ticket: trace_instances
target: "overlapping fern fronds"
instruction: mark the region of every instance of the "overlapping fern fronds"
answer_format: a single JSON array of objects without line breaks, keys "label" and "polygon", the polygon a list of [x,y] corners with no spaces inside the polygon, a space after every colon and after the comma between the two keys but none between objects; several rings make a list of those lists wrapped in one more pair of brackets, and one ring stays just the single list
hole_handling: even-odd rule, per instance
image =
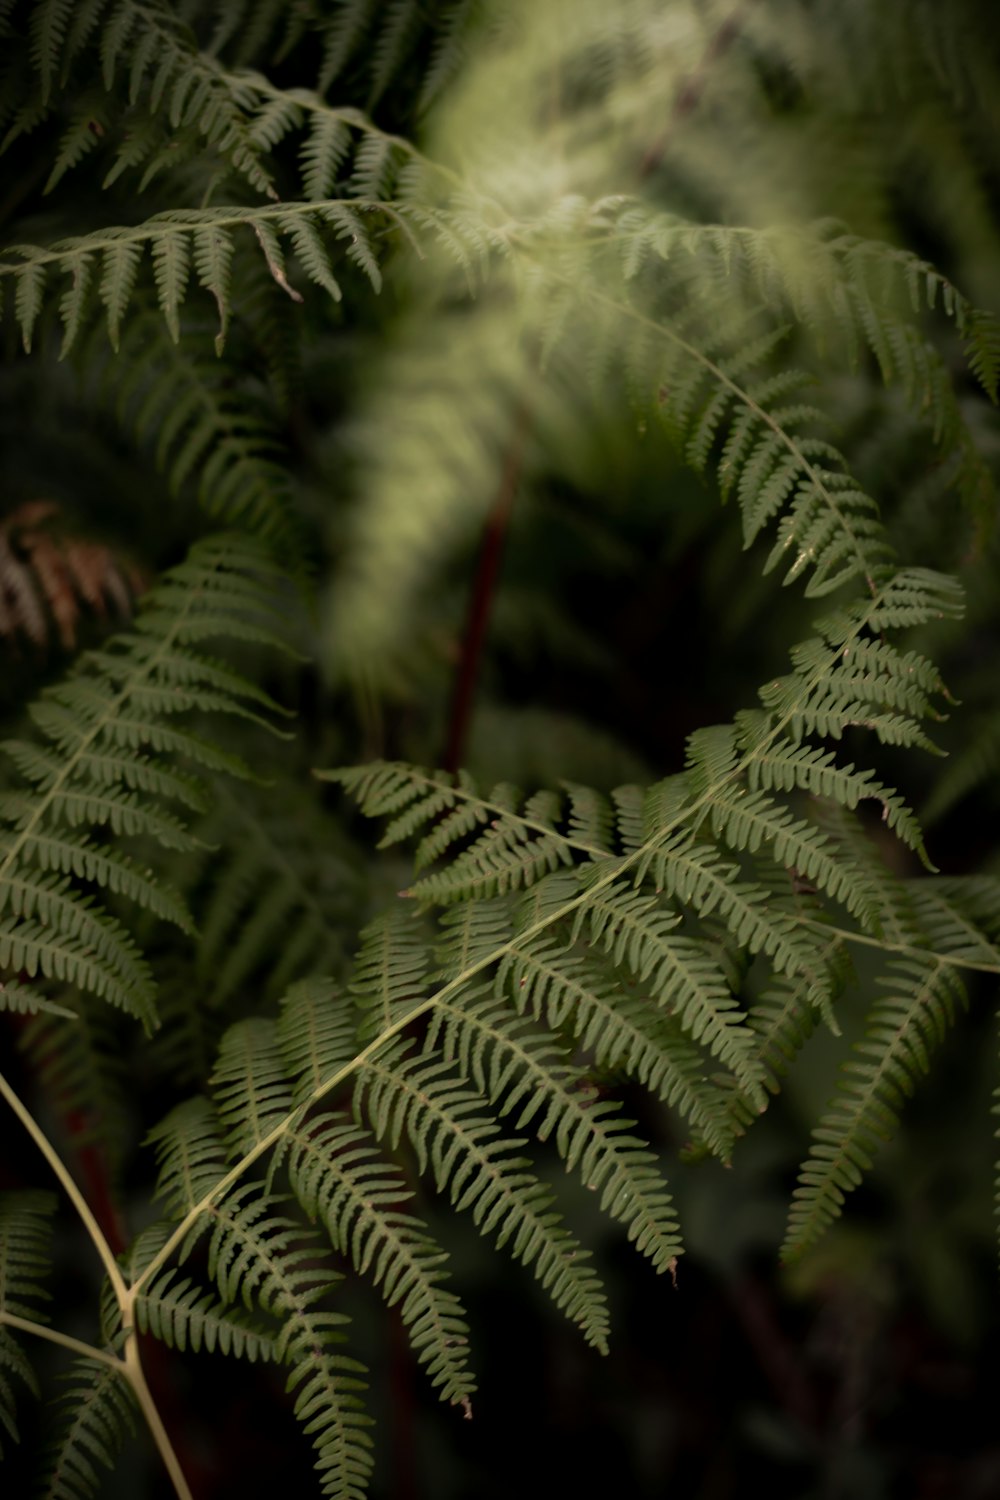
[{"label": "overlapping fern fronds", "polygon": [[[525,799],[509,785],[481,794],[465,772],[454,778],[387,763],[333,773],[369,816],[389,818],[382,844],[415,838],[417,877],[405,894],[413,901],[453,912],[446,929],[456,957],[443,969],[447,982],[427,1004],[448,1047],[495,1097],[513,1084],[498,1062],[484,1072],[492,1047],[528,1066],[532,1048],[518,1035],[515,1015],[528,1015],[659,1091],[686,1114],[697,1137],[725,1157],[821,1014],[835,1025],[833,1008],[850,976],[842,944],[854,934],[892,957],[886,981],[906,997],[929,1042],[962,997],[961,968],[998,958],[985,934],[945,913],[946,942],[935,942],[921,919],[886,928],[894,884],[862,838],[860,847],[808,815],[810,801],[823,798],[847,820],[861,803],[873,803],[895,835],[926,859],[918,822],[899,794],[821,744],[863,727],[888,744],[926,745],[921,720],[935,716],[943,685],[929,661],[891,645],[885,633],[960,609],[960,596],[949,579],[925,571],[884,569],[875,592],[818,620],[816,637],[792,651],[793,672],[763,688],[760,708],[690,737],[687,770],[647,789],[621,788],[610,799],[575,785]],[[890,1129],[901,1092],[910,1091],[925,1056],[895,1023],[900,998],[875,1008],[865,1095],[849,1130],[844,1107],[817,1139],[836,1138],[838,1153],[825,1172],[807,1164],[793,1214],[789,1251],[800,1249],[837,1213],[866,1149],[850,1146],[850,1133]],[[751,1012],[717,957],[708,922],[722,923],[737,946],[770,976]],[[493,973],[493,994],[515,1007],[507,1023],[477,998]],[[568,1131],[573,1114],[565,1105],[554,1114]],[[381,1014],[384,1028],[398,1025],[391,1004]]]},{"label": "overlapping fern fronds", "polygon": [[[46,117],[63,91],[72,91],[75,73],[92,68],[92,54],[96,53],[106,96],[124,78],[126,104],[135,112],[106,181],[153,156],[147,175],[170,162],[170,141],[166,130],[156,128],[159,113],[171,133],[188,132],[219,153],[252,188],[275,197],[272,178],[249,128],[246,100],[214,59],[199,48],[194,32],[173,6],[158,0],[83,0],[42,0],[21,10],[26,13],[27,59],[37,73],[38,89],[26,87],[19,107],[7,95],[4,102],[10,115],[6,145]],[[111,122],[109,101],[85,94],[75,100],[48,182],[49,188],[99,144]]]},{"label": "overlapping fern fronds", "polygon": [[136,307],[124,328],[118,350],[108,351],[102,329],[87,340],[82,364],[92,377],[102,371],[97,389],[114,408],[120,422],[165,475],[172,495],[181,496],[187,486],[196,491],[200,507],[219,525],[244,528],[267,540],[284,557],[299,562],[303,547],[288,468],[265,393],[243,383],[236,389],[236,375],[230,360],[212,355],[210,337],[205,328],[185,327],[184,353],[170,337],[162,318],[153,309]]},{"label": "overlapping fern fronds", "polygon": [[233,715],[262,725],[278,707],[262,689],[234,673],[206,649],[213,642],[253,641],[261,646],[285,647],[281,576],[261,551],[244,541],[225,537],[204,541],[147,596],[132,633],[112,639],[102,649],[85,653],[65,680],[46,691],[30,710],[35,736],[6,741],[3,749],[20,774],[22,790],[5,792],[0,800],[0,966],[9,978],[0,1000],[37,993],[40,1002],[52,984],[83,990],[153,1025],[155,1021],[155,989],[149,966],[121,922],[99,906],[90,892],[96,886],[187,930],[191,922],[176,892],[116,844],[120,837],[145,840],[168,850],[196,847],[189,823],[204,794],[193,770],[249,775],[243,762],[184,725],[183,715]]},{"label": "overlapping fern fronds", "polygon": [[[204,542],[149,595],[132,631],[89,653],[30,709],[35,732],[6,745],[21,786],[0,796],[0,1009],[44,1012],[26,1030],[44,1090],[79,1111],[82,1131],[122,1136],[115,1027],[159,1022],[151,956],[183,975],[167,1003],[160,1075],[201,1090],[153,1129],[161,1215],[117,1262],[97,1225],[81,1214],[106,1271],[99,1348],[47,1329],[41,1305],[48,1200],[13,1194],[0,1207],[0,1424],[15,1434],[13,1391],[34,1381],[18,1339],[31,1332],[82,1354],[46,1479],[51,1495],[92,1494],[144,1395],[135,1334],[282,1366],[326,1495],[362,1500],[373,1468],[364,1379],[339,1302],[345,1262],[397,1309],[418,1361],[441,1398],[468,1416],[475,1388],[466,1311],[448,1279],[447,1249],[420,1215],[418,1182],[526,1268],[596,1350],[608,1347],[608,1304],[591,1253],[547,1176],[562,1163],[658,1272],[671,1277],[684,1247],[662,1160],[613,1094],[618,1083],[666,1105],[690,1151],[727,1161],[818,1024],[837,1029],[855,944],[879,957],[877,999],[801,1173],[785,1253],[801,1253],[839,1214],[964,1001],[965,971],[1000,972],[995,887],[890,874],[865,831],[871,822],[931,867],[918,819],[876,760],[880,747],[929,751],[949,698],[932,657],[897,634],[959,615],[960,591],[948,577],[900,563],[877,496],[855,480],[847,444],[832,440],[826,376],[865,369],[893,387],[957,473],[956,491],[978,525],[996,507],[947,361],[961,341],[971,374],[997,399],[998,329],[927,262],[823,218],[778,231],[738,184],[727,198],[712,149],[692,192],[683,141],[672,159],[661,134],[672,94],[676,126],[713,45],[714,7],[680,4],[664,28],[656,4],[341,3],[168,5],[165,0],[0,0],[2,149],[39,127],[54,148],[38,192],[68,189],[74,168],[101,163],[109,207],[89,230],[53,212],[50,242],[0,250],[0,292],[26,352],[54,315],[92,376],[94,323],[120,416],[178,493],[194,490],[209,515],[293,549],[302,496],[288,477],[287,452],[331,421],[285,398],[279,418],[224,343],[242,313],[259,369],[269,335],[252,304],[262,283],[290,315],[291,342],[334,364],[350,346],[327,314],[295,322],[307,281],[339,301],[343,262],[366,300],[381,287],[387,245],[413,247],[368,383],[332,440],[359,476],[359,503],[333,605],[331,635],[367,683],[413,628],[419,593],[504,493],[563,478],[561,445],[596,390],[666,424],[681,460],[738,505],[744,544],[826,610],[751,706],[689,736],[685,765],[648,788],[520,790],[389,762],[325,774],[386,825],[383,845],[417,844],[408,890],[368,926],[345,982],[343,948],[357,915],[337,849],[306,797],[228,806],[215,778],[251,772],[190,719],[268,726],[278,705],[210,653],[210,644],[281,646],[287,601],[264,553],[241,538]],[[796,78],[796,27],[775,38],[773,7],[745,7],[748,46],[733,48],[737,95],[756,101],[774,59]],[[428,158],[404,132],[440,95],[474,36],[513,18],[427,136]],[[196,940],[191,961],[141,941],[155,918]],[[178,855],[202,931],[146,851]],[[821,23],[845,37],[880,35],[857,1]],[[81,1192],[37,1127],[32,1132],[79,1211]],[[192,284],[219,331],[211,363]],[[950,23],[921,9],[922,37],[948,35]],[[247,302],[236,272],[247,251],[257,271]],[[708,113],[733,127],[725,86]]]}]

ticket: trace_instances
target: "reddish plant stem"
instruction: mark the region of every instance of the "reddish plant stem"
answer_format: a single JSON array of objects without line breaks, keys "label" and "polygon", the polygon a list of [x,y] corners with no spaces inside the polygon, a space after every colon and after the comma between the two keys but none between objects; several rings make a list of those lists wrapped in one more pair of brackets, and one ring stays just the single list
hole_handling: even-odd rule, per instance
[{"label": "reddish plant stem", "polygon": [[751,0],[741,0],[712,37],[698,65],[683,83],[676,96],[665,128],[644,154],[638,172],[640,181],[644,181],[661,163],[666,153],[673,127],[692,113],[700,101],[714,66],[736,40],[742,28],[742,14]]},{"label": "reddish plant stem", "polygon": [[[530,412],[525,401],[518,407],[497,494],[485,526],[455,676],[443,762],[444,770],[454,773],[462,763],[490,613],[513,503],[522,471],[526,441],[530,427]],[[700,101],[712,69],[740,34],[742,13],[751,0],[741,0],[712,37],[696,70],[684,81],[674,101],[666,128],[647,150],[637,171],[640,181],[645,180],[663,160],[673,127],[694,111]]]},{"label": "reddish plant stem", "polygon": [[738,1318],[759,1361],[761,1368],[782,1408],[805,1434],[815,1436],[820,1430],[819,1402],[809,1376],[794,1344],[782,1330],[767,1292],[749,1272],[739,1278],[733,1287],[732,1299]]},{"label": "reddish plant stem", "polygon": [[530,413],[526,402],[522,402],[517,409],[497,493],[484,529],[476,575],[473,585],[454,684],[443,768],[454,773],[462,762],[488,623],[512,508],[523,468],[525,447],[530,427]]}]

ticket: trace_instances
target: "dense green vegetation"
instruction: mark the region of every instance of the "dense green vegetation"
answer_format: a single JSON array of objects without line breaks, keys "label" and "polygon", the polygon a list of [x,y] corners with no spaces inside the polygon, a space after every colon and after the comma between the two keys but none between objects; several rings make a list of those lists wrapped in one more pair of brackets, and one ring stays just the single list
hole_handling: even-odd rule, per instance
[{"label": "dense green vegetation", "polygon": [[0,429],[0,703],[0,1095],[0,1444],[14,1492],[51,1496],[288,1494],[490,1496],[525,1483],[523,1445],[545,1444],[534,1481],[555,1493],[732,1496],[757,1478],[778,1496],[986,1496],[1000,1476],[984,1395],[996,1312],[991,1119],[1000,920],[996,406],[1000,362],[996,26],[977,4],[534,0],[0,0]]}]

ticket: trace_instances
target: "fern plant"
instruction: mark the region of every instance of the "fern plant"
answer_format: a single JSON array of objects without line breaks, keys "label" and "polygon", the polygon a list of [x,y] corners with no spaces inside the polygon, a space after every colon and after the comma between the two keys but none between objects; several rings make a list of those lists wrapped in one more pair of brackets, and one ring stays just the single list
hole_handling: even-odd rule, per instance
[{"label": "fern plant", "polygon": [[[970,186],[935,264],[936,222],[898,243],[891,186],[901,147],[880,112],[891,88],[921,103],[928,172],[957,159],[971,181],[996,61],[971,4],[902,25],[902,7],[850,4],[828,17],[795,0],[724,11],[677,1],[416,4],[10,0],[0,5],[2,149],[24,182],[0,207],[5,361],[37,426],[22,439],[15,411],[0,543],[0,640],[44,636],[32,568],[70,652],[80,603],[133,605],[109,549],[100,579],[25,523],[33,495],[88,507],[111,472],[122,548],[153,576],[126,631],[96,639],[13,715],[0,784],[0,1007],[12,1023],[0,1094],[62,1191],[57,1199],[18,1146],[0,1206],[0,1420],[7,1447],[53,1374],[44,1357],[74,1357],[32,1481],[51,1497],[101,1494],[131,1433],[142,1433],[178,1497],[205,1494],[171,1416],[153,1346],[259,1364],[311,1449],[317,1493],[358,1500],[384,1483],[364,1293],[368,1281],[456,1422],[479,1414],[474,1319],[456,1244],[483,1238],[520,1265],[594,1351],[608,1352],[613,1298],[591,1204],[683,1296],[686,1179],[739,1160],[821,1048],[841,1062],[832,1102],[814,1115],[788,1208],[782,1261],[805,1266],[875,1161],[974,989],[1000,974],[997,876],[928,839],[914,804],[944,807],[976,774],[927,771],[961,717],[965,592],[989,626],[1000,339],[982,254],[996,230]],[[614,591],[654,559],[656,639],[667,644],[642,716],[669,699],[670,732],[605,725],[650,775],[596,786],[554,728],[552,785],[521,789],[499,558],[504,546],[529,650],[553,654],[552,705],[600,721],[573,673],[631,677],[628,633],[603,653],[582,628],[576,570],[593,569],[584,610],[612,628]],[[492,784],[461,762],[476,687],[515,742],[510,775]],[[750,617],[735,683],[695,625],[674,547],[697,557],[713,628]],[[67,1204],[90,1244],[90,1308],[64,1319],[59,1256]],[[697,651],[721,682],[685,712],[675,685]],[[861,190],[849,191],[857,121],[874,122]],[[921,486],[885,458],[898,431],[926,475]],[[840,144],[807,173],[800,153],[827,136]],[[477,534],[483,535],[464,626],[460,598]],[[969,119],[960,150],[949,119],[960,87]],[[871,67],[852,68],[859,33]]]}]

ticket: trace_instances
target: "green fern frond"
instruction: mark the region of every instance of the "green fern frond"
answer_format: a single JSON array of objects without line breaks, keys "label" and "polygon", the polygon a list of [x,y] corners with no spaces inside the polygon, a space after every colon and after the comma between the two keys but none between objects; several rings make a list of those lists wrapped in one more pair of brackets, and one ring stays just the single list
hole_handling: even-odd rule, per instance
[{"label": "green fern frond", "polygon": [[225,0],[214,7],[217,13],[210,49],[212,56],[232,47],[235,53],[235,61],[240,65],[248,65],[275,46],[275,60],[286,54],[302,34],[308,15],[308,7],[288,7],[285,0]]},{"label": "green fern frond", "polygon": [[1000,964],[1000,949],[990,935],[997,936],[997,884],[988,877],[965,877],[956,879],[941,878],[906,882],[906,890],[920,944],[949,959],[990,969]]},{"label": "green fern frond", "polygon": [[327,20],[323,30],[323,51],[318,82],[319,93],[325,93],[340,74],[362,39],[375,8],[375,0],[341,0]]},{"label": "green fern frond", "polygon": [[[442,915],[436,955],[441,967],[441,979],[452,979],[477,969],[480,964],[490,962],[497,953],[504,951],[513,934],[513,913],[508,899],[460,903],[445,910]],[[543,885],[549,884],[555,877],[549,877]]]},{"label": "green fern frond", "polygon": [[275,1125],[286,1118],[291,1108],[291,1096],[279,1047],[276,1022],[258,1017],[244,1020],[229,1028],[223,1038],[215,1071],[211,1081],[221,1124],[224,1131],[230,1156],[242,1156],[268,1138]]},{"label": "green fern frond", "polygon": [[183,356],[156,313],[134,309],[113,357],[102,356],[96,337],[86,343],[86,363],[91,370],[102,368],[101,391],[113,402],[120,422],[133,433],[168,479],[172,494],[180,496],[190,484],[205,512],[223,524],[246,527],[296,559],[301,552],[301,539],[286,467],[281,462],[282,450],[263,402],[252,400],[250,393],[234,394],[234,368],[215,357],[202,358],[198,348],[203,342],[201,330],[186,326]]},{"label": "green fern frond", "polygon": [[443,17],[413,0],[393,0],[379,7],[373,0],[340,0],[330,13],[319,17],[323,51],[317,86],[322,95],[336,82],[342,82],[344,73],[360,73],[367,83],[369,108],[379,101],[401,73],[405,65],[435,33],[439,34],[430,71],[439,89],[452,74],[463,30],[468,28],[469,20],[456,13],[471,8],[467,5],[447,6]]},{"label": "green fern frond", "polygon": [[772,893],[765,885],[740,879],[740,866],[720,856],[713,844],[699,842],[682,833],[666,847],[653,850],[648,857],[657,890],[692,908],[702,919],[716,912],[741,947],[754,955],[765,954],[777,971],[789,974],[812,972],[814,960],[813,946],[801,937],[791,916],[775,907]]},{"label": "green fern frond", "polygon": [[532,1269],[557,1306],[581,1327],[588,1341],[600,1350],[607,1347],[607,1315],[605,1301],[586,1253],[552,1209],[552,1198],[517,1151],[521,1141],[502,1138],[483,1096],[463,1085],[446,1062],[407,1057],[399,1046],[387,1049],[359,1069],[354,1106],[368,1117],[376,1134],[394,1148],[405,1133],[415,1151],[420,1172],[430,1171],[439,1192],[447,1191],[455,1210],[469,1208],[481,1234],[493,1234],[499,1247],[510,1243],[513,1255]]},{"label": "green fern frond", "polygon": [[183,1218],[206,1198],[226,1174],[226,1153],[216,1113],[207,1099],[198,1097],[178,1105],[149,1133],[147,1140],[155,1149],[159,1167],[156,1194],[172,1217]]},{"label": "green fern frond", "polygon": [[75,1019],[77,1013],[47,999],[26,986],[10,979],[0,983],[0,1011],[29,1016],[40,1014],[54,1015],[70,1020]]},{"label": "green fern frond", "polygon": [[832,801],[853,811],[863,800],[870,799],[881,805],[883,821],[905,845],[918,851],[923,848],[922,830],[914,814],[899,794],[876,780],[872,772],[856,770],[853,763],[838,766],[835,753],[778,738],[750,758],[747,774],[751,790],[801,791]]},{"label": "green fern frond", "polygon": [[36,1493],[45,1500],[91,1500],[99,1494],[102,1482],[101,1469],[112,1470],[125,1440],[136,1431],[136,1410],[132,1390],[118,1370],[108,1363],[84,1359],[77,1362],[69,1378],[73,1383],[60,1399],[62,1429],[46,1457],[43,1482]]},{"label": "green fern frond", "polygon": [[421,933],[411,913],[393,907],[364,930],[355,963],[350,990],[365,1015],[365,1034],[373,1036],[398,1025],[410,1012],[420,1008],[427,987],[430,956],[425,934]]},{"label": "green fern frond", "polygon": [[348,1256],[358,1273],[372,1276],[389,1306],[398,1305],[413,1348],[443,1400],[462,1406],[469,1416],[475,1383],[467,1365],[467,1326],[461,1301],[443,1286],[445,1254],[428,1233],[422,1221],[401,1207],[412,1196],[395,1169],[379,1158],[366,1133],[335,1115],[321,1115],[288,1136],[287,1168],[294,1193],[311,1220],[321,1219],[334,1249]]},{"label": "green fern frond", "polygon": [[[321,230],[328,228],[345,244],[345,253],[378,291],[382,280],[369,229],[361,222],[360,213],[378,213],[400,228],[403,220],[390,204],[350,199],[249,208],[229,207],[164,211],[133,227],[113,227],[43,246],[11,245],[0,258],[0,288],[13,285],[16,317],[26,349],[30,349],[32,331],[41,303],[48,271],[68,277],[59,304],[63,327],[62,354],[68,354],[89,312],[92,273],[98,263],[102,266],[101,296],[114,340],[146,251],[150,253],[158,302],[173,339],[179,338],[179,311],[186,298],[192,259],[202,285],[209,290],[221,317],[216,349],[222,348],[231,302],[230,260],[237,230],[250,229],[264,252],[277,236],[288,236],[308,277],[338,300],[342,295]],[[280,269],[272,254],[268,264],[274,276]]]},{"label": "green fern frond", "polygon": [[457,0],[443,15],[429,66],[424,73],[419,99],[419,108],[426,111],[444,91],[459,72],[471,53],[479,29],[489,23],[491,8],[482,0]]},{"label": "green fern frond", "polygon": [[45,1323],[49,1319],[40,1304],[50,1300],[50,1294],[43,1284],[51,1269],[51,1217],[57,1207],[53,1194],[37,1190],[5,1190],[0,1197],[0,1319],[7,1313]]},{"label": "green fern frond", "polygon": [[[99,34],[100,64],[105,91],[111,92],[123,74],[127,76],[127,98],[130,105],[142,104],[172,132],[190,130],[223,155],[232,168],[256,191],[275,197],[271,176],[256,149],[247,118],[246,102],[214,59],[199,49],[195,35],[175,9],[160,0],[90,0],[78,5],[67,5],[64,0],[39,0],[31,17],[32,54],[40,76],[43,101],[48,101],[56,87],[62,89]],[[61,160],[72,166],[71,153],[64,144]]]},{"label": "green fern frond", "polygon": [[[694,1045],[673,1016],[634,991],[634,979],[603,968],[597,954],[592,952],[578,972],[571,972],[574,960],[570,955],[557,983],[530,986],[519,967],[538,953],[535,942],[527,951],[515,940],[515,915],[508,900],[465,902],[444,912],[439,953],[443,980],[450,983],[500,962],[494,980],[494,989],[520,1013],[527,1007],[536,1022],[544,1019],[553,1031],[573,1037],[600,1067],[632,1076],[685,1117],[722,1157],[728,1157],[730,1135],[719,1090],[706,1076],[706,1053]],[[531,928],[553,915],[557,917],[579,897],[579,886],[569,873],[549,876],[520,898],[516,915],[518,928]],[[499,1082],[486,1086],[477,1051],[459,1053],[460,1065],[481,1090],[499,1098]],[[470,991],[463,991],[458,1003],[439,990],[434,996],[432,1018],[445,1018],[465,1011]],[[459,1038],[477,1036],[457,1020],[453,1023]],[[554,964],[565,958],[557,943],[551,949]],[[596,923],[600,923],[600,898],[593,901]],[[509,1107],[521,1096],[515,1090]],[[488,1033],[480,1038],[488,1046]],[[512,1078],[504,1084],[513,1090]]]},{"label": "green fern frond", "polygon": [[252,983],[277,998],[302,974],[335,972],[344,964],[344,930],[353,924],[358,877],[342,832],[306,792],[299,796],[290,785],[278,801],[270,788],[259,798],[230,796],[224,785],[218,784],[213,815],[199,828],[199,835],[217,851],[199,872],[198,884],[208,892],[201,905],[201,927],[196,964],[209,1005],[220,1012]]},{"label": "green fern frond", "polygon": [[[443,902],[464,896],[484,897],[496,892],[502,894],[539,879],[557,867],[571,862],[574,848],[600,854],[605,850],[582,839],[580,806],[582,789],[575,789],[568,837],[557,830],[562,818],[562,798],[550,792],[540,792],[527,799],[509,784],[499,784],[482,797],[468,773],[460,772],[457,786],[446,773],[430,773],[396,763],[374,762],[362,768],[313,773],[321,779],[340,782],[355,799],[367,817],[396,814],[385,831],[380,848],[411,838],[430,825],[418,844],[414,862],[418,871],[458,849],[446,870],[416,880],[407,893],[416,899]],[[485,830],[470,844],[467,835],[478,829]]]},{"label": "green fern frond", "polygon": [[[37,1398],[39,1390],[33,1369],[13,1332],[5,1324],[8,1316],[42,1324],[49,1322],[44,1306],[51,1296],[44,1284],[51,1269],[51,1218],[57,1204],[51,1194],[35,1190],[6,1190],[0,1196],[0,1432],[16,1442],[19,1438],[16,1416],[16,1382]],[[0,1441],[0,1458],[4,1452]]]},{"label": "green fern frond", "polygon": [[382,96],[392,81],[415,35],[420,18],[419,0],[389,0],[389,4],[384,6],[371,63],[372,78],[369,105],[374,105]]},{"label": "green fern frond", "polygon": [[111,1193],[117,1193],[134,1120],[128,1102],[128,1076],[121,1033],[121,1016],[87,994],[74,996],[74,1012],[68,1016],[41,1012],[26,1025],[21,1041],[48,1099],[58,1108],[64,1121],[71,1122],[72,1142],[77,1149],[96,1147],[108,1173]]},{"label": "green fern frond", "polygon": [[122,896],[135,904],[181,916],[176,897],[168,891],[157,897],[152,873],[135,875],[130,861],[104,855],[103,831],[149,838],[164,847],[191,847],[185,822],[151,796],[148,777],[142,795],[125,787],[142,784],[141,757],[128,764],[137,751],[184,758],[203,768],[247,776],[241,762],[170,722],[174,715],[193,709],[263,720],[246,703],[271,706],[267,694],[224,670],[200,648],[213,638],[248,639],[285,650],[279,604],[281,578],[262,554],[245,543],[223,538],[202,542],[147,598],[132,633],[82,657],[66,680],[47,690],[31,712],[46,745],[18,742],[12,752],[28,787],[0,797],[0,967],[82,988],[152,1025],[155,1016],[152,979],[147,965],[118,919],[102,911],[82,887],[106,857]]},{"label": "green fern frond", "polygon": [[274,1342],[269,1334],[253,1324],[241,1311],[233,1311],[187,1278],[177,1279],[177,1271],[169,1269],[135,1298],[136,1323],[141,1332],[150,1334],[171,1348],[183,1352],[188,1348],[197,1353],[203,1346],[208,1353],[218,1349],[221,1354],[246,1359],[250,1362],[274,1359]]},{"label": "green fern frond", "polygon": [[[0,1320],[0,1433],[4,1433],[12,1441],[19,1442],[19,1432],[16,1420],[16,1403],[17,1391],[12,1379],[24,1387],[37,1399],[39,1390],[33,1369],[14,1337]],[[2,1441],[0,1443],[0,1460],[4,1453]]]},{"label": "green fern frond", "polygon": [[975,309],[969,316],[968,337],[966,352],[970,367],[994,404],[998,398],[998,380],[1000,376],[1000,321],[993,315]]},{"label": "green fern frond", "polygon": [[[751,1092],[760,1082],[750,1058],[752,1043],[743,1025],[745,1018],[707,944],[677,932],[681,918],[651,898],[614,884],[596,892],[575,914],[575,935],[579,937],[585,926],[590,942],[599,945],[613,957],[617,969],[629,969],[655,1004],[676,1018],[682,1029],[696,1042],[708,1048]],[[551,953],[546,962],[552,967],[555,983],[578,982],[582,959]],[[534,964],[537,956],[522,948],[514,961]]]},{"label": "green fern frond", "polygon": [[317,1239],[296,1222],[276,1213],[277,1201],[262,1198],[253,1184],[236,1192],[211,1210],[213,1225],[208,1247],[208,1267],[227,1303],[242,1300],[248,1308],[255,1300],[264,1312],[280,1319],[281,1328],[274,1344],[275,1358],[291,1366],[286,1388],[293,1397],[295,1414],[314,1446],[322,1494],[337,1500],[364,1500],[372,1467],[370,1421],[361,1408],[359,1393],[365,1389],[363,1365],[335,1351],[342,1345],[347,1318],[322,1306],[337,1276],[316,1260]]},{"label": "green fern frond", "polygon": [[857,869],[837,858],[837,852],[820,831],[804,820],[793,818],[790,812],[762,792],[750,793],[743,787],[714,794],[711,801],[712,825],[717,837],[733,850],[755,854],[762,846],[768,849],[779,864],[793,868],[847,908],[864,926],[874,922],[875,897],[859,879]]},{"label": "green fern frond", "polygon": [[293,1095],[296,1105],[308,1099],[352,1060],[356,1052],[357,1013],[329,980],[313,979],[298,982],[290,988],[282,1003],[278,1024],[278,1036],[287,1075],[293,1080]]},{"label": "green fern frond", "polygon": [[587,1189],[600,1193],[600,1206],[623,1224],[640,1252],[648,1256],[657,1271],[672,1270],[682,1249],[676,1218],[661,1175],[651,1165],[656,1159],[644,1143],[628,1133],[634,1122],[618,1118],[619,1104],[597,1099],[584,1071],[568,1066],[554,1038],[540,1035],[491,997],[465,993],[459,1003],[437,1002],[426,1050],[454,1063],[499,1110],[501,1115],[517,1113],[515,1129],[532,1128],[540,1141],[552,1137],[568,1171],[577,1171]]},{"label": "green fern frond", "polygon": [[[821,968],[825,968],[828,978],[828,994],[818,1002],[811,984],[799,976],[788,977],[776,975],[769,978],[748,1010],[748,1025],[756,1038],[757,1054],[764,1073],[764,1085],[770,1095],[776,1095],[799,1054],[814,1032],[821,1014],[831,1022],[835,1004],[854,977],[850,958],[838,936],[831,934],[824,951],[819,955]],[[728,1094],[727,1122],[734,1136],[745,1134],[761,1112],[760,1104],[737,1090]],[[702,1142],[688,1154],[695,1160],[714,1144],[705,1134]],[[817,937],[822,936],[822,923],[816,922]]]},{"label": "green fern frond", "polygon": [[958,1008],[966,1003],[964,985],[945,957],[930,954],[894,962],[880,985],[892,992],[876,1002],[867,1021],[866,1041],[855,1046],[861,1060],[845,1063],[838,1096],[814,1133],[814,1142],[794,1193],[783,1254],[787,1259],[801,1254],[840,1213],[846,1196],[872,1165],[878,1142],[891,1138],[897,1127],[899,1109],[913,1092],[919,1076],[928,1072],[930,1052],[940,1043]]}]

